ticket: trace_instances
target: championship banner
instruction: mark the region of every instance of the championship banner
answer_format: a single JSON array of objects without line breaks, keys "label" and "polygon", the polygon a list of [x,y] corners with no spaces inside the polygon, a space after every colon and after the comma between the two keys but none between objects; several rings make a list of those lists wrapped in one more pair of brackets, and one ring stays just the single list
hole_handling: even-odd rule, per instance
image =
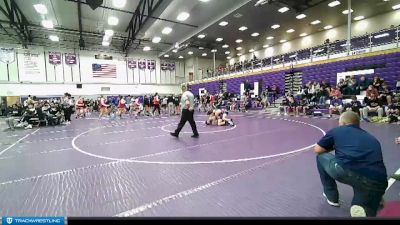
[{"label": "championship banner", "polygon": [[0,48],[0,61],[7,64],[13,63],[15,60],[15,49],[13,48]]},{"label": "championship banner", "polygon": [[128,59],[128,68],[133,70],[134,69],[138,68],[137,67],[137,61],[133,59]]},{"label": "championship banner", "polygon": [[169,70],[169,63],[167,62],[161,62],[161,70],[164,71]]},{"label": "championship banner", "polygon": [[175,71],[175,63],[169,63],[169,70],[171,71]]},{"label": "championship banner", "polygon": [[156,68],[155,64],[155,60],[147,60],[147,62],[148,70],[152,70],[151,71],[155,70],[155,66]]},{"label": "championship banner", "polygon": [[65,63],[68,65],[76,65],[77,63],[77,59],[76,54],[65,54]]},{"label": "championship banner", "polygon": [[[27,76],[36,76],[41,74],[41,71],[39,66],[40,62],[39,54],[35,53],[25,52],[23,56],[24,56],[22,63],[22,66],[23,70]],[[42,58],[41,58],[42,60],[44,59]]]},{"label": "championship banner", "polygon": [[145,70],[146,68],[146,60],[139,60],[138,64],[138,68],[141,70]]},{"label": "championship banner", "polygon": [[54,65],[58,65],[61,64],[61,53],[57,52],[49,52],[49,63]]}]

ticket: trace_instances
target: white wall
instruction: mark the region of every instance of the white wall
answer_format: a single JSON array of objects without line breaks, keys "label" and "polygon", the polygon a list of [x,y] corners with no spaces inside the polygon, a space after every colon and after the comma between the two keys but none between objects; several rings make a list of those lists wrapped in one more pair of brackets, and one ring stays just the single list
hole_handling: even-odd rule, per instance
[{"label": "white wall", "polygon": [[[301,38],[296,39],[285,43],[276,45],[265,49],[259,50],[253,53],[259,58],[266,58],[295,51],[312,47],[323,44],[325,40],[329,38],[331,42],[338,40],[343,40],[347,39],[347,24],[342,26],[336,27],[329,30],[320,32]],[[359,21],[353,21],[352,28],[352,37],[359,36],[368,33],[373,33],[385,28],[388,28],[392,25],[396,26],[400,25],[400,10],[396,10],[388,13],[369,18]],[[239,57],[234,58],[229,61],[230,64],[240,61],[248,60],[252,59],[253,55],[254,54],[250,53]],[[299,33],[303,33],[300,30]],[[278,40],[274,40],[275,42]]]},{"label": "white wall", "polygon": [[[18,46],[11,46],[0,42],[0,47],[15,47],[17,50],[16,62],[9,64],[9,72],[7,72],[7,64],[0,62],[0,81],[11,82],[69,83],[102,83],[125,84],[181,84],[181,78],[176,79],[176,77],[183,77],[184,74],[182,65],[184,61],[176,61],[176,71],[161,71],[160,65],[161,61],[155,55],[137,54],[131,54],[127,58],[152,60],[156,60],[156,68],[154,71],[137,69],[133,70],[127,68],[127,64],[125,56],[120,54],[106,53],[105,54],[113,56],[113,60],[96,60],[95,55],[101,52],[96,52],[61,49],[50,49],[42,47],[35,47],[31,46],[27,49],[23,49]],[[116,64],[117,68],[117,78],[94,78],[92,74],[92,63]],[[38,69],[37,74],[29,74],[24,68],[24,53],[36,54]],[[62,64],[55,66],[49,63],[48,56],[49,52],[58,52],[62,53]],[[70,66],[65,64],[64,53],[75,53],[77,56],[77,65]]]},{"label": "white wall", "polygon": [[[180,85],[146,85],[108,84],[82,84],[82,89],[78,89],[75,84],[38,84],[4,83],[0,85],[0,96],[15,96],[28,95],[28,94],[37,96],[62,95],[66,92],[70,93],[73,95],[96,95],[100,94],[109,95],[116,95],[120,94],[125,95],[136,95],[156,93],[157,92],[161,94],[177,94],[181,93]],[[109,87],[111,91],[101,91],[101,87]]]}]

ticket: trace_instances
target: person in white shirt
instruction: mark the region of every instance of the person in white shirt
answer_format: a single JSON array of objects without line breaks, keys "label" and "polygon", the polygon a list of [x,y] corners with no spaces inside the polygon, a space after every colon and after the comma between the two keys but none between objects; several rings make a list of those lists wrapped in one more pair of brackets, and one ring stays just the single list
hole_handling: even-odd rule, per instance
[{"label": "person in white shirt", "polygon": [[199,134],[197,130],[196,124],[194,120],[194,97],[193,93],[188,90],[187,86],[182,86],[182,90],[183,92],[180,105],[182,110],[181,117],[181,119],[175,132],[171,132],[170,134],[175,137],[179,137],[179,134],[186,123],[187,121],[190,123],[193,133],[192,137],[194,138],[198,138]]}]

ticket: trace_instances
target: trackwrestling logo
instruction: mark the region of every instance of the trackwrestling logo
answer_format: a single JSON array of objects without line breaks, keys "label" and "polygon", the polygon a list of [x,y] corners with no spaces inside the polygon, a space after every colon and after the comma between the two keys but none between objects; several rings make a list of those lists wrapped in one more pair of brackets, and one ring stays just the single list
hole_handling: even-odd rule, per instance
[{"label": "trackwrestling logo", "polygon": [[2,220],[3,225],[7,225],[5,224],[12,225],[10,224],[17,225],[27,225],[46,224],[59,225],[63,225],[65,224],[64,217],[3,217]]}]

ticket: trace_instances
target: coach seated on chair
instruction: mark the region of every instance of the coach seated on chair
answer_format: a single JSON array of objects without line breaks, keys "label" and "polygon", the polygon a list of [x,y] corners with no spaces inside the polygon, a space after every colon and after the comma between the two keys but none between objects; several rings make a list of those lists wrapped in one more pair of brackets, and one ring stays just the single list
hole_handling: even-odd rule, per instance
[{"label": "coach seated on chair", "polygon": [[[356,113],[349,111],[343,113],[340,118],[338,127],[331,130],[319,141],[315,147],[315,152],[318,154],[317,159],[317,166],[322,184],[323,188],[323,194],[331,206],[339,207],[339,193],[337,187],[336,181],[349,185],[353,188],[354,196],[351,204],[352,206],[350,212],[352,217],[358,217],[367,216],[371,217],[376,216],[380,203],[388,185],[386,168],[383,161],[382,153],[380,144],[378,140],[366,131],[360,128],[360,118]],[[328,153],[335,150],[335,155]]]}]

